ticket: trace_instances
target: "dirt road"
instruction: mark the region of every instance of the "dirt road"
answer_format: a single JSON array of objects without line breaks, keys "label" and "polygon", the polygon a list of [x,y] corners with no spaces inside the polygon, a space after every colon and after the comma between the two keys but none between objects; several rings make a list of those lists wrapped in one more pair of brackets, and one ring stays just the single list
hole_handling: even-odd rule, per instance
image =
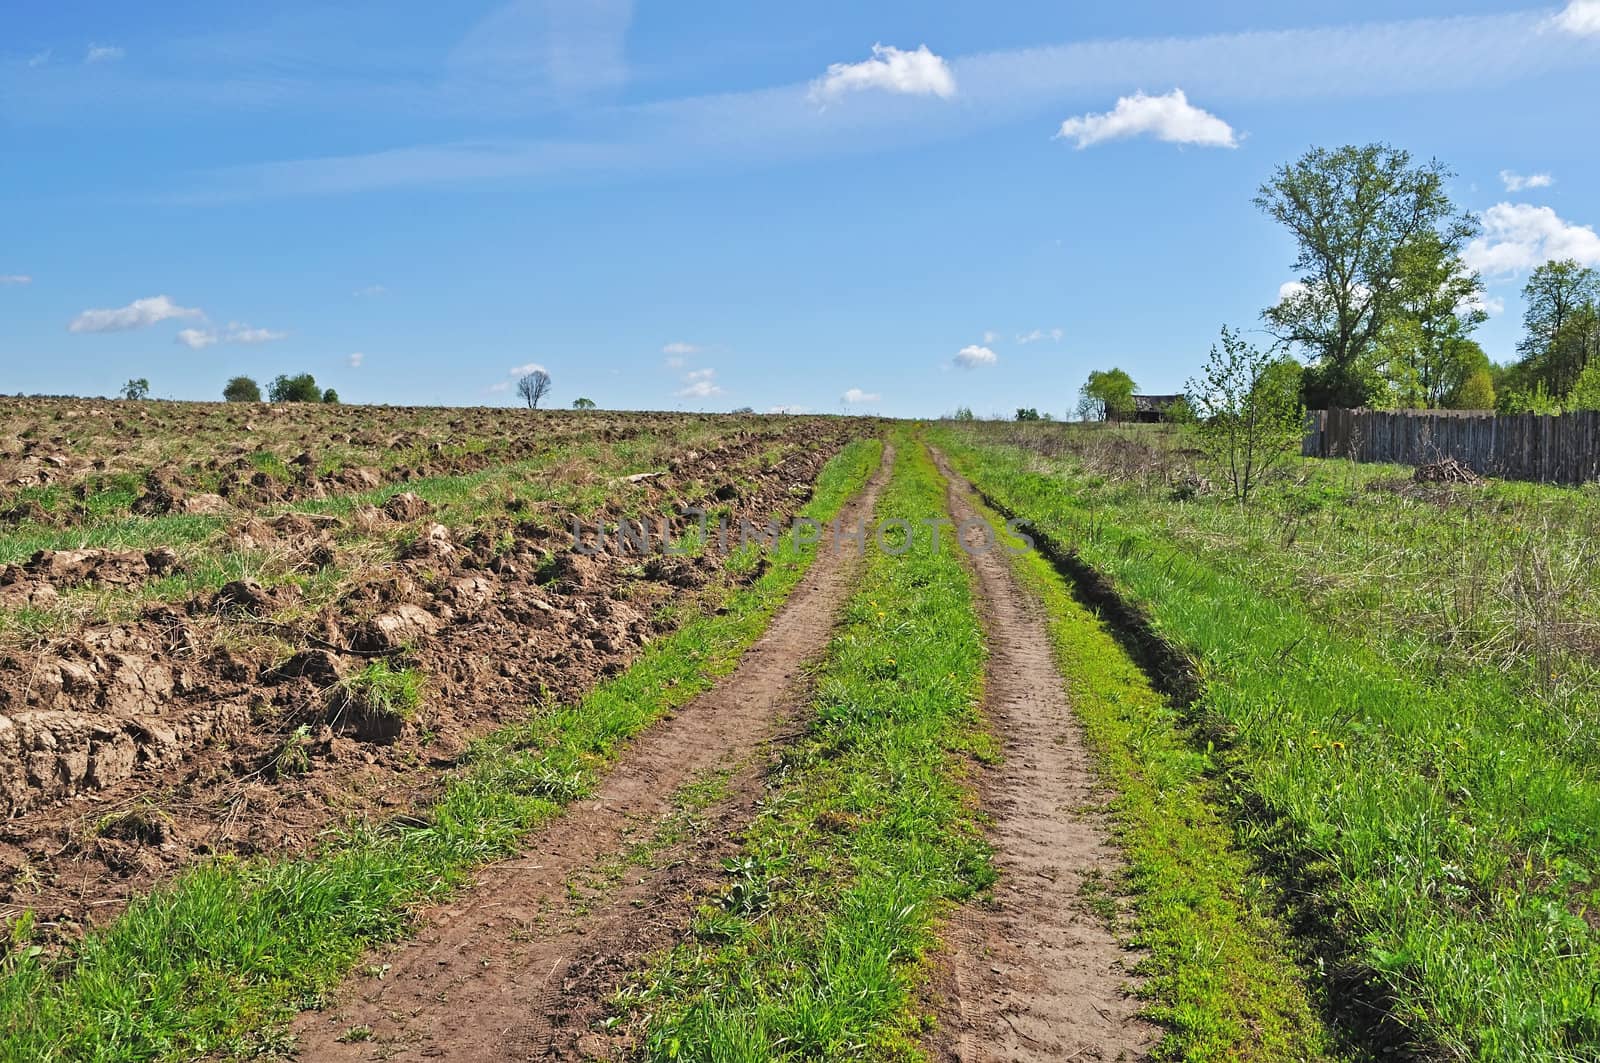
[{"label": "dirt road", "polygon": [[[960,912],[947,935],[951,967],[939,990],[943,998],[941,1020],[930,1050],[942,1060],[1052,1061],[1137,1059],[1145,1055],[1156,1040],[1156,1029],[1137,1018],[1138,1004],[1125,991],[1132,959],[1085,897],[1120,871],[1120,857],[1109,838],[1105,801],[1052,651],[1043,611],[1016,579],[1003,550],[972,554],[978,601],[989,645],[984,712],[1003,747],[1004,763],[980,781],[982,805],[993,818],[991,834],[999,877],[992,904],[975,904]],[[940,469],[950,482],[947,505],[956,524],[978,517],[967,487],[936,454]]]},{"label": "dirt road", "polygon": [[[825,540],[810,570],[762,637],[723,681],[635,740],[593,798],[576,805],[530,840],[520,858],[491,866],[455,901],[431,913],[417,939],[371,957],[328,1009],[303,1014],[295,1026],[300,1057],[309,1060],[437,1059],[462,1061],[607,1058],[624,1046],[594,1028],[613,989],[643,955],[677,941],[689,923],[697,897],[715,886],[723,856],[731,854],[762,790],[763,749],[794,722],[806,699],[805,665],[821,654],[860,568],[859,555],[850,548],[835,550]],[[671,837],[684,788],[719,774],[726,777],[725,793],[683,837]],[[894,459],[888,447],[882,464],[862,493],[841,515],[846,525],[871,515]],[[651,838],[669,840],[653,849]]]}]

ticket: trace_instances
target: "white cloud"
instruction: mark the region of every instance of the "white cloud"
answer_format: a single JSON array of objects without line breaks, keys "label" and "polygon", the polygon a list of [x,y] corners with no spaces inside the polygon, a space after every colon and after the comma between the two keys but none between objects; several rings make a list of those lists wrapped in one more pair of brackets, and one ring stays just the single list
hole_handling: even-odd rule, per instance
[{"label": "white cloud", "polygon": [[841,401],[847,404],[860,404],[880,401],[881,395],[877,393],[870,393],[855,387],[851,387],[841,397]]},{"label": "white cloud", "polygon": [[1462,314],[1472,311],[1481,311],[1490,316],[1494,316],[1504,313],[1506,303],[1503,298],[1488,295],[1482,292],[1478,292],[1458,306],[1457,313]]},{"label": "white cloud", "polygon": [[488,391],[493,392],[505,392],[510,390],[511,386],[510,381],[500,381],[489,386]]},{"label": "white cloud", "polygon": [[287,334],[283,332],[264,328],[255,328],[231,322],[224,336],[225,341],[246,344],[256,344],[276,341],[286,338]]},{"label": "white cloud", "polygon": [[1554,183],[1552,175],[1546,174],[1520,175],[1507,170],[1503,170],[1498,174],[1508,192],[1517,192],[1527,189],[1544,188],[1549,187]]},{"label": "white cloud", "polygon": [[197,350],[216,344],[220,339],[215,331],[190,328],[178,331],[175,341],[192,349]]},{"label": "white cloud", "polygon": [[1299,296],[1309,290],[1306,284],[1296,280],[1290,280],[1281,284],[1278,293],[1278,299],[1280,303],[1288,299]]},{"label": "white cloud", "polygon": [[767,412],[770,414],[785,414],[796,415],[808,413],[809,409],[807,407],[798,405],[775,405],[768,408]]},{"label": "white cloud", "polygon": [[1213,147],[1237,148],[1237,140],[1233,129],[1222,119],[1190,104],[1182,89],[1174,89],[1170,94],[1152,97],[1140,91],[1133,96],[1120,98],[1112,111],[1098,114],[1093,113],[1067,119],[1062,123],[1057,137],[1077,139],[1076,147],[1081,149],[1106,141],[1148,135],[1165,142]]},{"label": "white cloud", "polygon": [[1600,0],[1572,0],[1563,11],[1556,15],[1552,21],[1557,28],[1577,36],[1585,36],[1600,35]]},{"label": "white cloud", "polygon": [[521,377],[537,371],[547,371],[544,366],[538,363],[528,363],[520,366],[512,367],[509,371],[509,375],[513,377]]},{"label": "white cloud", "polygon": [[994,365],[998,360],[995,352],[988,347],[977,345],[970,345],[961,349],[954,358],[954,363],[957,367],[965,369],[972,369],[984,366]]},{"label": "white cloud", "polygon": [[1048,339],[1054,342],[1059,342],[1065,334],[1061,328],[1054,328],[1046,330],[1036,328],[1027,333],[1019,334],[1016,339],[1019,344],[1027,344]]},{"label": "white cloud", "polygon": [[1480,214],[1482,233],[1468,244],[1462,255],[1467,266],[1486,276],[1506,276],[1529,270],[1550,260],[1574,259],[1587,266],[1600,266],[1600,237],[1593,228],[1564,221],[1549,207],[1501,202]]},{"label": "white cloud", "polygon": [[33,55],[26,61],[26,65],[30,68],[37,68],[47,65],[51,61],[53,53],[49,48]]},{"label": "white cloud", "polygon": [[696,345],[681,341],[669,343],[663,346],[662,353],[667,355],[678,356],[691,355],[699,352],[701,348]]},{"label": "white cloud", "polygon": [[990,345],[999,341],[1000,335],[996,330],[986,330],[982,335],[982,342],[986,345]]},{"label": "white cloud", "polygon": [[715,370],[709,367],[690,371],[683,378],[685,386],[676,393],[678,397],[691,398],[707,398],[722,394],[724,390],[715,383]]},{"label": "white cloud", "polygon": [[852,92],[875,90],[908,95],[932,95],[947,99],[957,93],[955,80],[946,59],[931,52],[924,43],[912,52],[879,43],[872,46],[873,58],[857,63],[836,63],[830,65],[825,76],[812,83],[809,96],[813,102],[826,103]]},{"label": "white cloud", "polygon": [[125,307],[114,309],[93,309],[82,312],[68,325],[69,331],[76,333],[93,333],[129,330],[149,326],[170,319],[204,317],[202,311],[177,305],[165,294],[137,300]]},{"label": "white cloud", "polygon": [[196,350],[220,343],[258,344],[284,339],[288,333],[262,328],[256,328],[236,322],[230,322],[226,329],[220,330],[210,329],[206,330],[191,328],[181,330],[176,337],[177,342]]},{"label": "white cloud", "polygon": [[681,368],[685,363],[685,358],[678,356],[670,356],[665,359],[665,365],[669,368]]},{"label": "white cloud", "polygon": [[387,289],[384,285],[378,284],[373,284],[355,290],[353,293],[356,297],[375,297],[387,294]]},{"label": "white cloud", "polygon": [[27,285],[32,283],[32,277],[28,275],[15,274],[13,275],[0,275],[0,286],[18,286]]},{"label": "white cloud", "polygon": [[95,44],[91,43],[87,49],[84,62],[89,63],[97,63],[117,60],[125,56],[125,50],[117,46]]},{"label": "white cloud", "polygon": [[350,368],[360,368],[364,361],[365,355],[361,352],[354,352],[349,355],[347,361]]}]

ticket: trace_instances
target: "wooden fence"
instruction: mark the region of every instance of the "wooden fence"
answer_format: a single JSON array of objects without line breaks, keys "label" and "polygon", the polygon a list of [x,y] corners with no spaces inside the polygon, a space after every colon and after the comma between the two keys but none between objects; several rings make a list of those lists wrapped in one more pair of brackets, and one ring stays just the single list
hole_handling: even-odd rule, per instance
[{"label": "wooden fence", "polygon": [[1553,416],[1533,414],[1500,415],[1477,411],[1380,411],[1335,409],[1310,413],[1302,451],[1305,456],[1415,465],[1450,457],[1481,474],[1504,478],[1564,484],[1580,484],[1600,480],[1600,412],[1579,412]]}]

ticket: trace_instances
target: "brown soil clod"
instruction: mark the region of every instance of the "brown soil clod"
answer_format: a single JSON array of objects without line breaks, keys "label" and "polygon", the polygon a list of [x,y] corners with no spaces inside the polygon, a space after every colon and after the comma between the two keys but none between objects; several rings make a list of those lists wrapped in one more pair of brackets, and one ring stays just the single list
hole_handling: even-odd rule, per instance
[{"label": "brown soil clod", "polygon": [[[1128,990],[1130,953],[1083,898],[1084,887],[1118,875],[1122,859],[1110,839],[1104,797],[1057,665],[1041,610],[1016,579],[1002,550],[970,554],[988,646],[984,711],[1003,748],[1004,764],[980,776],[980,800],[994,821],[990,832],[999,877],[991,900],[965,908],[946,930],[948,956],[936,988],[939,1023],[927,1046],[937,1059],[1031,1061],[1135,1059],[1146,1055],[1156,1040],[1156,1029],[1138,1017],[1139,1006]],[[942,458],[935,456],[949,481],[948,507],[958,525],[978,513]]]},{"label": "brown soil clod", "polygon": [[[744,653],[735,672],[633,741],[595,795],[571,807],[551,828],[530,839],[521,857],[486,868],[469,891],[431,915],[419,939],[374,957],[369,966],[384,976],[352,983],[327,1009],[302,1015],[295,1027],[300,1058],[321,1060],[426,1059],[462,1060],[615,1058],[629,1050],[625,1035],[600,1032],[609,997],[644,956],[679,940],[690,924],[696,899],[719,883],[722,859],[736,851],[737,835],[764,791],[761,751],[800,712],[806,688],[803,665],[823,651],[859,568],[854,551],[830,549],[825,541],[814,564],[759,641]],[[674,794],[687,783],[717,771],[732,771],[726,795],[708,814],[712,825],[639,867],[627,866],[628,853],[672,814]],[[893,460],[887,448],[882,466],[845,514],[846,522],[870,513]],[[573,882],[607,878],[606,869],[626,867],[597,897],[577,896]],[[360,1041],[347,1036],[351,1029],[363,1029]]]}]

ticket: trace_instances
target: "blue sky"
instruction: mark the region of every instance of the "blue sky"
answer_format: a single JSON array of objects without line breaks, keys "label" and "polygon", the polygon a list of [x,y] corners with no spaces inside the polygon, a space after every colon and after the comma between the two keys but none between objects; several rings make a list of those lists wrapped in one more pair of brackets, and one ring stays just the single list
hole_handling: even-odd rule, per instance
[{"label": "blue sky", "polygon": [[1486,224],[1468,259],[1485,272],[1493,315],[1478,337],[1497,360],[1514,354],[1526,270],[1554,254],[1600,264],[1600,149],[1593,108],[1600,63],[1600,0],[1537,8],[1484,2],[1311,4],[815,3],[798,5],[552,0],[446,4],[380,0],[258,4],[11,1],[0,12],[0,392],[112,393],[128,376],[146,376],[159,397],[215,399],[229,375],[308,371],[351,401],[464,404],[509,403],[513,370],[534,363],[551,371],[558,405],[584,394],[606,407],[673,409],[782,408],[932,416],[966,403],[982,414],[1027,405],[1066,414],[1089,370],[1119,364],[1147,391],[1180,390],[1224,322],[1251,328],[1291,275],[1292,245],[1249,201],[1273,168],[1312,146],[1385,140],[1456,170],[1451,194]]}]

